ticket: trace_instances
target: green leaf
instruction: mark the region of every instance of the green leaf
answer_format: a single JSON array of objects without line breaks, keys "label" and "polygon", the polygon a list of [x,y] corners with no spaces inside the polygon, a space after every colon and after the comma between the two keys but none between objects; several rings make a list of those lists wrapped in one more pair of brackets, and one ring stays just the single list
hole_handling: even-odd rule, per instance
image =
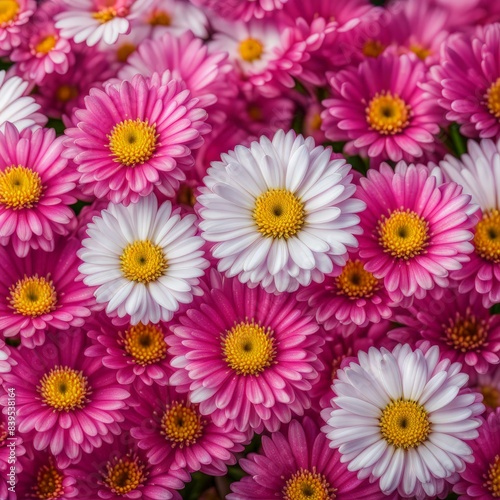
[{"label": "green leaf", "polygon": [[50,128],[51,128],[55,129],[56,133],[58,136],[63,134],[65,129],[65,127],[62,121],[63,120],[55,119],[49,119],[49,120],[46,126]]}]

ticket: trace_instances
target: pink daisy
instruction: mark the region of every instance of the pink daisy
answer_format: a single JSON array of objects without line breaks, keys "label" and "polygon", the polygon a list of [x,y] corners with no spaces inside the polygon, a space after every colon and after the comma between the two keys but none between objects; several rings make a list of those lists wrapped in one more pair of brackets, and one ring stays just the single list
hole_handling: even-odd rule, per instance
[{"label": "pink daisy", "polygon": [[281,10],[288,0],[245,0],[241,1],[213,0],[190,0],[195,4],[210,9],[219,16],[231,19],[237,19],[248,22],[254,17],[260,19],[272,15],[276,15],[277,11]]},{"label": "pink daisy", "polygon": [[483,396],[483,403],[485,406],[487,412],[495,412],[500,406],[500,366],[492,366],[486,374],[472,374],[471,380],[469,385],[474,390],[480,392]]},{"label": "pink daisy", "polygon": [[378,485],[357,479],[355,473],[349,471],[346,464],[342,463],[340,452],[329,448],[329,442],[316,423],[310,417],[305,417],[302,421],[292,420],[286,429],[262,438],[262,450],[258,453],[252,453],[240,460],[241,468],[250,475],[231,485],[232,493],[226,496],[226,500],[245,500],[281,498],[286,499],[304,499],[308,498],[321,499],[350,500],[357,498],[369,498],[374,500],[391,499],[379,491]]},{"label": "pink daisy", "polygon": [[58,239],[55,251],[51,253],[41,251],[31,252],[24,258],[17,257],[11,249],[0,247],[0,261],[2,268],[0,275],[0,329],[5,337],[20,336],[23,345],[30,348],[43,344],[46,330],[50,327],[65,330],[83,325],[87,317],[91,314],[90,310],[95,304],[92,288],[77,280],[80,261],[76,253],[81,244],[74,237],[64,242]]},{"label": "pink daisy", "polygon": [[305,315],[293,295],[286,294],[276,295],[266,293],[261,287],[250,289],[236,279],[223,278],[219,273],[212,271],[210,287],[201,298],[196,298],[189,310],[177,320],[181,323],[170,328],[173,334],[166,339],[173,357],[172,364],[176,371],[169,381],[184,391],[188,390],[191,402],[199,404],[201,415],[210,415],[215,423],[220,426],[230,425],[243,432],[250,428],[259,433],[264,427],[271,431],[277,430],[281,423],[289,422],[293,414],[300,415],[311,405],[308,392],[318,377],[318,371],[322,366],[318,358],[324,340],[318,332],[318,326],[312,317]]},{"label": "pink daisy", "polygon": [[33,132],[27,128],[20,133],[12,124],[7,122],[4,133],[0,132],[0,244],[5,245],[12,241],[14,250],[19,257],[25,257],[30,248],[50,251],[54,250],[54,238],[58,235],[67,235],[76,218],[70,206],[76,202],[74,194],[78,173],[68,166],[68,161],[60,156],[63,150],[62,137],[56,138],[55,130],[39,128]]},{"label": "pink daisy", "polygon": [[2,11],[0,15],[0,54],[5,55],[9,55],[13,48],[17,47],[21,43],[23,26],[27,23],[37,8],[37,4],[35,0],[4,0],[2,7]]},{"label": "pink daisy", "polygon": [[439,184],[426,167],[410,165],[400,162],[393,171],[387,164],[382,164],[379,171],[370,169],[366,178],[361,178],[357,196],[367,204],[367,209],[361,215],[361,226],[364,232],[359,238],[360,257],[364,262],[364,269],[382,280],[391,300],[397,302],[406,297],[422,298],[436,286],[447,287],[450,272],[461,268],[463,262],[469,261],[469,255],[473,250],[471,229],[475,221],[470,215],[470,196],[462,193],[462,188],[454,183]]},{"label": "pink daisy", "polygon": [[80,179],[84,192],[93,194],[99,198],[106,197],[114,203],[130,204],[151,193],[155,189],[167,196],[172,196],[179,185],[179,181],[185,178],[184,170],[194,163],[191,150],[199,147],[203,142],[202,135],[209,131],[210,127],[204,123],[207,113],[198,106],[198,100],[191,98],[190,92],[177,80],[170,80],[165,72],[162,80],[157,74],[148,80],[138,74],[130,81],[124,81],[118,86],[108,85],[105,90],[93,89],[85,100],[85,108],[75,111],[77,126],[66,130],[65,155],[74,160],[81,175]]},{"label": "pink daisy", "polygon": [[[0,498],[7,500],[15,500],[19,498],[15,492],[20,485],[21,472],[23,471],[23,467],[20,461],[20,457],[25,454],[25,449],[22,438],[18,435],[16,427],[11,425],[16,420],[16,416],[10,409],[10,427],[9,424],[9,406],[5,405],[3,409],[4,414],[0,412]],[[15,388],[10,394],[15,396]],[[15,462],[11,463],[14,458]]]},{"label": "pink daisy", "polygon": [[98,358],[106,368],[115,372],[118,383],[125,385],[141,382],[149,386],[153,384],[166,385],[169,377],[173,372],[167,352],[168,345],[165,340],[165,336],[168,331],[168,324],[142,324],[132,325],[125,320],[113,320],[118,324],[113,324],[105,314],[101,313],[87,323],[85,328],[88,336],[94,344],[86,349],[85,355],[91,357]]},{"label": "pink daisy", "polygon": [[379,58],[368,58],[359,65],[331,75],[330,81],[332,97],[322,102],[327,109],[322,114],[323,123],[322,127],[327,137],[333,141],[348,141],[344,151],[349,154],[360,154],[373,158],[411,161],[434,149],[435,136],[439,131],[439,124],[442,120],[441,112],[434,99],[425,96],[419,86],[426,78],[426,66],[417,56],[382,54]]},{"label": "pink daisy", "polygon": [[[122,410],[127,408],[126,401],[130,396],[129,392],[122,388],[102,365],[99,360],[83,356],[86,337],[82,330],[74,329],[70,333],[57,332],[48,337],[44,345],[33,349],[20,348],[12,351],[12,355],[17,363],[16,368],[2,377],[4,390],[9,387],[16,387],[17,428],[20,434],[26,434],[33,439],[33,447],[39,451],[48,450],[56,457],[58,467],[65,468],[71,463],[77,463],[82,457],[82,453],[90,453],[93,449],[101,446],[103,442],[112,442],[113,436],[121,433],[120,423],[124,421]],[[4,392],[0,399],[0,403],[6,407],[8,394]]]},{"label": "pink daisy", "polygon": [[227,474],[227,466],[236,464],[235,453],[243,451],[243,444],[249,443],[250,433],[222,428],[216,425],[210,415],[201,415],[199,405],[193,403],[174,388],[155,385],[151,387],[144,386],[136,392],[141,403],[134,408],[136,415],[129,418],[138,421],[136,425],[132,424],[131,433],[139,448],[145,451],[149,462],[153,465],[163,464],[173,471],[184,470],[190,473],[198,471],[211,475],[220,476]]}]

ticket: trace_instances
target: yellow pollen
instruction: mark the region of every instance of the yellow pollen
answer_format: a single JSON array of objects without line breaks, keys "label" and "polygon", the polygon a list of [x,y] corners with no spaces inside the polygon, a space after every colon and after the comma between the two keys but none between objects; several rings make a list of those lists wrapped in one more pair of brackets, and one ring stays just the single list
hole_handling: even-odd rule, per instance
[{"label": "yellow pollen", "polygon": [[500,456],[497,455],[494,462],[491,463],[489,467],[488,473],[484,476],[486,480],[484,486],[492,493],[492,497],[496,498],[500,497]]},{"label": "yellow pollen", "polygon": [[78,97],[78,91],[76,87],[74,86],[66,85],[62,85],[57,89],[56,93],[56,97],[59,101],[63,102],[67,102]]},{"label": "yellow pollen", "polygon": [[183,205],[187,205],[191,207],[194,207],[196,200],[194,189],[190,186],[186,184],[181,184],[177,192],[177,198],[176,196],[177,203]]},{"label": "yellow pollen", "polygon": [[48,53],[52,50],[53,50],[56,45],[57,41],[57,37],[53,35],[49,35],[45,37],[44,37],[34,48],[37,53],[47,54]]},{"label": "yellow pollen", "polygon": [[87,379],[82,373],[68,367],[63,367],[57,366],[43,376],[37,389],[44,403],[58,411],[70,411],[75,409],[84,407],[90,392]]},{"label": "yellow pollen", "polygon": [[159,136],[156,132],[156,125],[149,125],[148,121],[143,121],[139,119],[133,120],[129,119],[116,124],[108,136],[109,142],[108,146],[115,161],[125,166],[134,167],[137,165],[142,165],[152,157],[157,147],[157,140]]},{"label": "yellow pollen", "polygon": [[401,448],[405,449],[417,447],[426,440],[430,432],[430,424],[427,413],[424,407],[416,402],[408,400],[397,400],[388,404],[383,411],[379,421],[379,424],[382,436],[387,442],[397,448]]},{"label": "yellow pollen", "polygon": [[114,8],[110,7],[107,7],[93,13],[92,17],[97,20],[102,24],[109,22],[117,16],[117,12]]},{"label": "yellow pollen", "polygon": [[28,168],[20,166],[8,166],[5,170],[0,172],[0,204],[5,206],[14,210],[18,210],[26,208],[32,208],[39,200],[42,194],[43,188],[41,179],[38,173]]},{"label": "yellow pollen", "polygon": [[125,63],[130,55],[134,52],[136,48],[134,44],[130,43],[123,43],[117,50],[117,58],[119,62]]},{"label": "yellow pollen", "polygon": [[413,258],[423,253],[428,244],[429,234],[428,223],[414,212],[409,210],[398,209],[392,212],[388,218],[382,216],[378,224],[379,243],[386,253],[390,253],[393,257],[406,260]]},{"label": "yellow pollen", "polygon": [[366,42],[365,43],[362,50],[363,54],[367,57],[371,57],[375,58],[382,54],[384,52],[385,48],[383,44],[380,41],[376,40],[370,40]]},{"label": "yellow pollen", "polygon": [[500,78],[498,78],[489,88],[485,96],[486,102],[490,113],[497,118],[500,118]]},{"label": "yellow pollen", "polygon": [[125,278],[131,281],[143,283],[148,283],[154,281],[163,276],[168,267],[167,262],[161,247],[152,243],[148,240],[139,240],[126,246],[121,256],[120,255],[121,270]]},{"label": "yellow pollen", "polygon": [[10,307],[18,314],[35,318],[51,312],[56,308],[57,300],[56,291],[50,278],[40,277],[35,275],[31,277],[25,277],[14,284],[9,289],[10,295],[9,299]]},{"label": "yellow pollen", "polygon": [[282,496],[283,500],[334,500],[336,497],[335,493],[336,489],[331,487],[324,475],[317,472],[314,466],[311,471],[301,468],[287,480],[282,492]]},{"label": "yellow pollen", "polygon": [[311,129],[317,131],[321,129],[322,121],[322,119],[320,113],[317,113],[313,115],[310,120],[310,125]]},{"label": "yellow pollen", "polygon": [[273,330],[261,326],[252,319],[251,323],[247,321],[236,324],[222,336],[222,350],[227,364],[231,368],[239,375],[258,375],[273,364],[276,354],[276,348]]},{"label": "yellow pollen", "polygon": [[103,475],[103,482],[115,495],[122,496],[137,489],[147,478],[147,474],[145,471],[145,465],[135,456],[128,454],[119,459],[116,457],[106,463],[106,471]]},{"label": "yellow pollen", "polygon": [[267,237],[280,238],[288,239],[296,234],[301,230],[304,223],[305,215],[304,204],[291,192],[285,189],[270,189],[262,194],[256,199],[253,213],[253,217],[260,233]]},{"label": "yellow pollen", "polygon": [[482,220],[477,225],[473,242],[474,242],[476,252],[484,259],[496,263],[500,262],[500,211],[496,209],[488,211],[484,211]]},{"label": "yellow pollen", "polygon": [[0,0],[0,25],[8,23],[15,19],[19,11],[19,3],[15,0]]},{"label": "yellow pollen", "polygon": [[399,133],[408,126],[411,113],[410,107],[396,94],[384,91],[375,95],[369,103],[366,109],[366,118],[367,122],[372,129],[377,131],[383,135],[393,135]]},{"label": "yellow pollen", "polygon": [[419,59],[424,60],[430,55],[432,54],[432,50],[426,48],[422,46],[414,44],[410,46],[410,51],[414,53]]},{"label": "yellow pollen", "polygon": [[480,348],[485,342],[488,336],[488,321],[484,319],[480,319],[472,314],[468,307],[464,316],[457,312],[454,318],[449,318],[449,324],[442,324],[447,344],[464,353],[469,351],[473,351]]},{"label": "yellow pollen", "polygon": [[49,457],[49,463],[40,467],[37,474],[37,483],[33,488],[31,497],[42,500],[55,500],[64,497],[64,488],[63,483],[64,475],[55,467],[53,459]]},{"label": "yellow pollen", "polygon": [[248,114],[251,119],[258,122],[262,121],[264,117],[262,110],[258,105],[254,104],[250,104],[247,109]]},{"label": "yellow pollen", "polygon": [[495,410],[500,406],[500,391],[496,388],[492,386],[485,385],[478,388],[483,396],[483,401],[482,401],[484,405]]},{"label": "yellow pollen", "polygon": [[162,329],[158,325],[150,324],[145,325],[140,323],[129,328],[124,335],[123,342],[125,350],[134,360],[137,364],[145,366],[156,363],[164,359],[167,354],[167,346]]},{"label": "yellow pollen", "polygon": [[201,437],[203,429],[205,424],[196,408],[192,406],[188,406],[182,402],[175,401],[167,406],[161,422],[162,433],[166,440],[170,441],[172,447],[176,447],[177,445],[181,448],[185,446],[189,446],[196,443],[197,439]]},{"label": "yellow pollen", "polygon": [[248,62],[252,62],[260,59],[263,53],[263,45],[260,41],[253,38],[247,38],[241,42],[238,49],[241,57],[244,61]]},{"label": "yellow pollen", "polygon": [[170,26],[172,22],[172,18],[171,17],[167,12],[159,10],[156,10],[151,16],[149,19],[149,24],[153,26]]},{"label": "yellow pollen", "polygon": [[379,282],[371,273],[365,270],[362,262],[358,260],[353,261],[348,261],[341,274],[334,280],[337,287],[337,294],[344,295],[354,300],[359,298],[363,298],[367,299],[372,297],[375,292],[379,289]]},{"label": "yellow pollen", "polygon": [[0,426],[0,446],[2,446],[6,439],[8,435],[5,423],[1,421]]}]

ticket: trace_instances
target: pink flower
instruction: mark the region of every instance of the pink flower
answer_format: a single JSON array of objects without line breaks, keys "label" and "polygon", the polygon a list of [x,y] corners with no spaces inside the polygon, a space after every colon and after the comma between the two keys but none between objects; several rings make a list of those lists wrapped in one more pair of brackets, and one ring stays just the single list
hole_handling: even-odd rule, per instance
[{"label": "pink flower", "polygon": [[72,238],[64,242],[58,239],[55,251],[51,253],[41,251],[31,252],[24,258],[17,257],[11,249],[0,247],[0,261],[2,268],[0,275],[0,329],[6,338],[20,335],[22,344],[30,349],[43,344],[46,330],[51,327],[61,330],[82,326],[86,318],[91,315],[90,309],[95,306],[92,288],[77,280],[80,261],[76,254],[80,244],[78,240]]},{"label": "pink flower", "polygon": [[0,55],[9,55],[13,48],[17,47],[21,43],[23,26],[27,23],[37,8],[37,4],[35,0],[8,0],[5,4],[0,17]]},{"label": "pink flower", "polygon": [[357,196],[367,204],[367,209],[361,215],[361,226],[364,232],[359,238],[360,257],[364,262],[364,269],[382,280],[391,300],[396,302],[408,297],[422,298],[436,286],[447,287],[450,272],[461,268],[463,262],[469,261],[469,254],[473,251],[471,230],[476,220],[471,215],[470,196],[462,194],[462,188],[454,183],[439,184],[426,167],[410,165],[400,162],[393,171],[387,164],[382,164],[379,171],[370,168],[366,178],[361,178]]},{"label": "pink flower", "polygon": [[[25,454],[26,450],[23,444],[22,438],[17,434],[13,439],[9,439],[8,424],[8,406],[3,406],[3,413],[0,413],[0,471],[1,475],[0,480],[0,498],[7,500],[16,500],[18,497],[16,493],[8,488],[12,488],[10,481],[12,476],[15,483],[16,490],[20,485],[21,472],[23,471],[23,467],[20,461],[20,457]],[[15,459],[15,464],[10,463],[12,462],[11,452],[13,452]],[[12,467],[14,467],[14,474],[8,477]],[[10,395],[15,394],[15,391]]]},{"label": "pink flower", "polygon": [[373,158],[410,161],[423,156],[425,152],[432,152],[435,146],[435,136],[439,131],[439,125],[442,121],[441,112],[434,99],[426,97],[418,85],[426,79],[426,68],[424,63],[415,56],[403,55],[382,54],[379,58],[368,58],[359,65],[331,75],[332,97],[324,101],[323,105],[327,108],[322,114],[323,123],[322,127],[327,137],[333,141],[348,141],[344,151],[349,154],[360,154]]},{"label": "pink flower", "polygon": [[244,21],[249,21],[254,17],[260,19],[272,15],[276,15],[276,12],[281,10],[288,0],[200,0],[190,0],[195,4],[212,10],[219,16],[231,19],[238,19]]},{"label": "pink flower", "polygon": [[491,366],[488,372],[484,374],[473,373],[469,385],[475,391],[480,392],[483,396],[483,401],[482,401],[486,408],[486,412],[495,412],[500,406],[500,366]]},{"label": "pink flower", "polygon": [[312,317],[305,315],[293,295],[288,294],[272,295],[259,288],[250,289],[236,279],[228,279],[213,271],[209,288],[202,297],[196,298],[187,312],[178,318],[180,324],[170,327],[173,334],[166,339],[173,357],[172,364],[176,371],[169,381],[184,391],[188,391],[191,402],[198,404],[202,415],[210,415],[216,425],[223,426],[230,425],[243,432],[250,428],[259,433],[264,427],[271,431],[277,430],[281,423],[289,422],[293,414],[300,415],[311,405],[308,392],[318,377],[318,371],[322,366],[318,358],[323,340]]}]

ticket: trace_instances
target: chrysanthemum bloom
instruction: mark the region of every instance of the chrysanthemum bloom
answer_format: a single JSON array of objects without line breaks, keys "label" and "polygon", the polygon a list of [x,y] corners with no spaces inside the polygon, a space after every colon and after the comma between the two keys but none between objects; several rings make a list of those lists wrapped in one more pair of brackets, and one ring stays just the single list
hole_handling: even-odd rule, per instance
[{"label": "chrysanthemum bloom", "polygon": [[262,438],[262,450],[258,453],[252,453],[240,460],[241,468],[250,475],[231,485],[232,493],[225,497],[229,500],[246,500],[280,498],[288,500],[300,500],[309,498],[329,500],[351,500],[355,498],[369,498],[375,500],[380,500],[389,498],[379,491],[378,485],[357,479],[355,473],[349,471],[346,465],[341,462],[341,454],[329,447],[329,442],[316,423],[310,417],[305,417],[302,421],[292,420],[286,429]]},{"label": "chrysanthemum bloom", "polygon": [[15,362],[10,355],[11,349],[3,340],[0,340],[0,384],[2,380],[2,374],[5,373],[10,372],[12,368],[16,363]]},{"label": "chrysanthemum bloom", "polygon": [[422,499],[439,495],[444,489],[446,479],[465,469],[465,463],[473,460],[471,447],[464,441],[476,439],[481,421],[476,417],[484,411],[480,395],[465,388],[469,376],[460,372],[461,365],[445,359],[440,361],[439,348],[426,343],[423,349],[412,350],[408,345],[398,345],[393,350],[370,348],[367,353],[358,352],[358,361],[339,371],[332,388],[336,396],[331,400],[332,408],[323,410],[322,415],[327,424],[323,429],[334,448],[338,448],[350,471],[359,471],[358,477],[378,480],[381,492],[390,493],[397,490],[401,496]]},{"label": "chrysanthemum bloom", "polygon": [[130,29],[130,22],[139,17],[142,12],[153,0],[63,0],[66,9],[55,17],[56,22],[55,26],[59,29],[62,37],[69,39],[73,39],[75,43],[85,42],[89,46],[93,46],[102,40],[109,45],[114,44],[120,34],[128,33]]},{"label": "chrysanthemum bloom", "polygon": [[358,237],[360,250],[359,254],[364,263],[364,269],[383,281],[390,298],[395,302],[407,297],[423,298],[434,286],[447,287],[450,272],[462,268],[462,263],[468,261],[473,250],[471,229],[476,220],[471,214],[470,196],[462,193],[462,188],[453,182],[440,184],[425,166],[408,165],[401,161],[393,171],[387,164],[382,164],[379,171],[370,168],[366,178],[362,178],[356,195],[368,205],[361,217],[362,235]]},{"label": "chrysanthemum bloom", "polygon": [[176,370],[169,382],[189,392],[190,401],[199,404],[201,415],[209,415],[218,426],[230,425],[243,432],[250,428],[260,432],[265,427],[271,432],[277,430],[281,423],[289,422],[293,414],[300,415],[310,406],[309,390],[318,377],[318,371],[323,366],[317,358],[324,340],[313,317],[304,314],[303,309],[293,296],[288,294],[274,295],[266,293],[262,288],[249,288],[235,279],[228,279],[213,270],[209,288],[202,297],[196,298],[189,310],[178,318],[180,324],[171,326],[172,335],[167,337],[169,352],[174,358],[171,363]]},{"label": "chrysanthemum bloom", "polygon": [[354,214],[364,209],[364,203],[351,197],[357,188],[351,183],[350,166],[343,160],[330,160],[331,150],[321,146],[315,147],[314,140],[289,132],[278,131],[271,140],[263,137],[248,148],[240,146],[222,156],[222,161],[213,162],[204,181],[205,187],[198,198],[202,235],[208,241],[214,243],[212,251],[214,257],[220,259],[218,269],[230,276],[238,276],[239,280],[252,286],[260,284],[269,291],[290,292],[302,285],[307,286],[313,281],[322,281],[324,274],[331,273],[335,267],[345,265],[347,249],[357,247],[357,239],[352,235],[359,233],[359,218]]},{"label": "chrysanthemum bloom", "polygon": [[147,81],[142,75],[136,75],[131,82],[125,81],[118,86],[108,85],[105,90],[91,89],[89,97],[85,98],[85,108],[74,111],[76,127],[66,129],[65,155],[74,160],[81,175],[80,182],[85,193],[93,193],[97,198],[106,197],[114,203],[136,203],[141,197],[149,195],[155,189],[167,196],[172,196],[185,176],[183,170],[195,163],[190,150],[200,147],[203,142],[202,136],[211,129],[204,122],[208,114],[198,106],[198,100],[193,98],[182,82],[168,79],[168,74],[164,72],[162,80],[157,74]]},{"label": "chrysanthemum bloom", "polygon": [[495,412],[500,406],[500,367],[496,366],[491,368],[486,374],[472,374],[471,379],[469,384],[472,389],[479,392],[483,395],[483,403],[485,406],[487,412]]},{"label": "chrysanthemum bloom", "polygon": [[78,269],[85,275],[84,282],[90,286],[98,286],[95,296],[98,303],[106,304],[106,313],[121,317],[130,315],[132,325],[169,321],[180,304],[190,304],[194,293],[199,293],[198,282],[209,262],[203,258],[203,239],[196,235],[195,215],[187,215],[181,219],[178,208],[173,213],[171,203],[167,201],[159,207],[155,196],[151,195],[127,207],[110,203],[107,209],[102,211],[101,217],[95,217],[87,230],[89,237],[82,242],[83,248],[77,253],[84,263]]},{"label": "chrysanthemum bloom", "polygon": [[284,4],[289,0],[246,0],[240,1],[228,0],[191,0],[194,4],[208,8],[212,10],[219,16],[231,19],[237,19],[248,22],[254,17],[260,19],[273,14],[282,9]]},{"label": "chrysanthemum bloom", "polygon": [[487,420],[483,424],[479,430],[479,438],[475,440],[471,443],[474,461],[468,464],[466,469],[460,474],[459,481],[453,486],[453,491],[459,495],[459,500],[489,500],[500,497],[500,412],[488,414]]},{"label": "chrysanthemum bloom", "polygon": [[68,161],[60,156],[63,150],[62,137],[56,138],[55,130],[38,128],[34,131],[26,129],[19,133],[13,124],[7,122],[4,133],[0,132],[0,244],[5,245],[12,241],[14,250],[19,257],[26,256],[30,248],[52,251],[56,235],[67,235],[75,218],[70,206],[76,202],[74,194],[78,173],[68,166]]},{"label": "chrysanthemum bloom", "polygon": [[35,0],[3,0],[2,10],[0,14],[0,55],[9,55],[13,48],[17,47],[21,43],[23,26],[27,23],[37,8],[37,4]]},{"label": "chrysanthemum bloom", "polygon": [[165,338],[169,325],[157,324],[142,324],[132,325],[126,320],[113,324],[103,312],[86,323],[86,331],[89,338],[93,340],[93,345],[86,349],[85,356],[100,358],[103,365],[116,373],[117,381],[123,385],[141,382],[149,386],[153,384],[166,385],[170,376],[173,372],[167,352],[168,347]]},{"label": "chrysanthemum bloom", "polygon": [[[20,483],[21,473],[23,469],[19,459],[26,451],[23,445],[23,441],[16,431],[14,436],[10,435],[8,423],[8,406],[4,406],[2,410],[6,413],[0,413],[0,471],[1,475],[0,480],[0,498],[7,500],[17,500],[18,498],[14,490],[12,492],[10,481],[13,480],[16,490]],[[11,467],[14,467],[14,474],[11,473]],[[11,463],[13,457],[15,457],[15,462]],[[15,415],[11,415],[11,418],[15,417]],[[12,419],[11,421],[11,430],[12,428]]]},{"label": "chrysanthemum bloom", "polygon": [[40,105],[36,103],[34,98],[28,95],[30,91],[28,82],[17,76],[13,76],[7,77],[6,72],[2,70],[0,73],[0,131],[4,132],[6,122],[10,122],[20,131],[29,128],[34,129],[46,124],[47,120],[45,116],[38,112]]},{"label": "chrysanthemum bloom", "polygon": [[38,250],[30,252],[26,258],[18,258],[10,248],[0,247],[0,261],[2,265],[0,276],[0,329],[5,337],[21,336],[22,345],[31,348],[44,342],[45,332],[49,327],[64,330],[83,325],[91,310],[95,305],[92,288],[77,280],[80,261],[76,254],[81,243],[73,237],[64,242],[60,240],[56,240],[56,249],[50,253]]},{"label": "chrysanthemum bloom", "polygon": [[323,123],[322,127],[327,137],[334,141],[348,141],[344,151],[349,154],[360,154],[373,158],[410,161],[423,156],[425,151],[433,151],[435,136],[439,131],[439,125],[442,120],[441,111],[433,98],[427,97],[418,85],[426,79],[426,66],[417,56],[384,54],[377,58],[368,58],[359,65],[334,74],[329,78],[333,96],[323,102],[326,109],[322,114]]},{"label": "chrysanthemum bloom", "polygon": [[33,349],[28,349],[22,346],[12,351],[12,355],[17,364],[10,373],[3,375],[3,393],[0,397],[0,403],[6,408],[8,398],[7,387],[14,387],[16,391],[17,429],[21,435],[27,433],[33,440],[33,447],[39,451],[48,450],[56,457],[58,467],[65,468],[71,463],[77,463],[82,457],[82,453],[89,453],[104,442],[112,442],[113,436],[121,433],[120,423],[124,421],[123,410],[127,408],[126,400],[131,396],[128,391],[121,387],[98,360],[81,355],[86,346],[86,334],[80,329],[74,329],[70,332],[55,332],[48,336],[44,345]]},{"label": "chrysanthemum bloom", "polygon": [[227,474],[227,465],[234,465],[236,461],[235,453],[242,451],[251,438],[250,433],[227,428],[218,427],[210,415],[202,415],[198,404],[193,404],[186,395],[180,394],[176,388],[155,385],[148,387],[143,385],[137,392],[138,399],[142,402],[132,410],[136,414],[130,416],[132,423],[130,432],[140,449],[144,450],[151,465],[167,464],[170,470],[184,470],[190,473],[198,471],[211,475],[220,476]]}]

